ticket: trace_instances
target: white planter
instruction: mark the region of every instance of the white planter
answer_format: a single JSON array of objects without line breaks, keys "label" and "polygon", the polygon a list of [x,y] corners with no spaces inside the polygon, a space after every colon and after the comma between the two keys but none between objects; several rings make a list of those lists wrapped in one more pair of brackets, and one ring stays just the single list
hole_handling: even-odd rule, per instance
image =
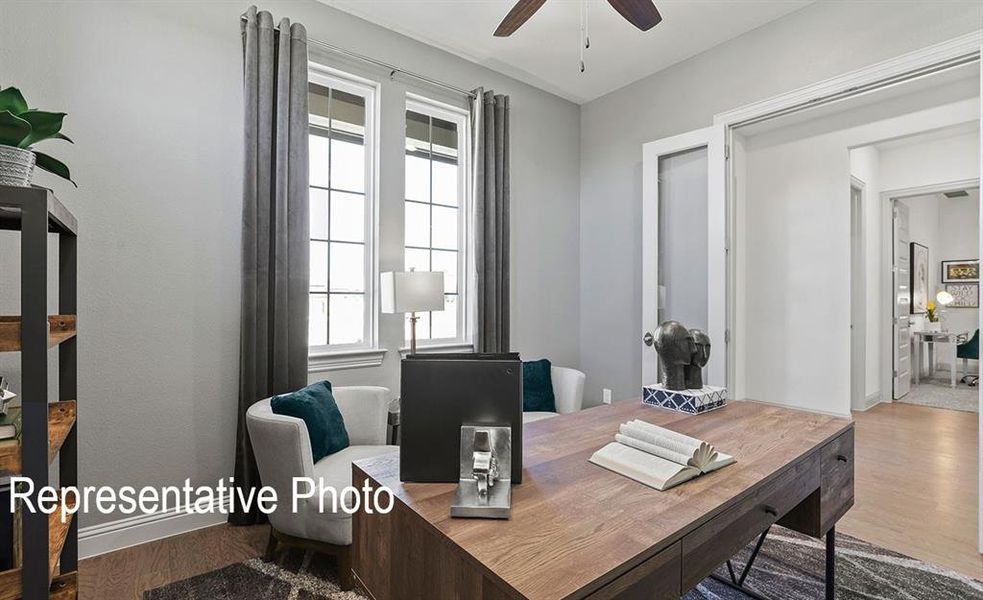
[{"label": "white planter", "polygon": [[0,145],[0,185],[4,185],[20,187],[26,187],[30,186],[36,160],[35,154],[30,151],[17,148],[10,146]]}]

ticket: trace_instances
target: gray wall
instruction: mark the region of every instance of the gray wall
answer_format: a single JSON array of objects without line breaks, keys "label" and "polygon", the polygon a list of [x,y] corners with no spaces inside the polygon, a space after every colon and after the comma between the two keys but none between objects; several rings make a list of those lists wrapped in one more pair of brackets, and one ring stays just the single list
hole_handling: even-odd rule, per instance
[{"label": "gray wall", "polygon": [[585,404],[598,404],[602,387],[613,388],[615,399],[637,397],[641,374],[640,348],[641,322],[641,145],[646,142],[710,125],[716,113],[797,88],[966,33],[981,27],[980,2],[858,2],[819,2],[582,106],[581,117],[581,356],[581,367],[588,375]]},{"label": "gray wall", "polygon": [[[0,85],[18,85],[38,107],[69,112],[65,131],[77,141],[74,147],[51,142],[47,149],[71,165],[79,190],[42,174],[36,183],[52,187],[80,219],[80,410],[81,478],[84,485],[173,485],[190,476],[194,484],[212,484],[232,471],[237,386],[241,180],[241,45],[238,18],[251,2],[7,2],[0,6]],[[577,365],[579,348],[579,108],[570,102],[317,3],[269,1],[261,7],[305,24],[311,36],[468,88],[481,85],[512,96],[513,346],[527,357],[549,356],[556,364]],[[407,87],[380,71],[372,75],[382,82],[383,121],[390,123],[384,140],[382,202],[399,202],[402,195],[402,99]],[[325,374],[337,383],[397,386],[397,354],[391,351],[383,367]],[[402,222],[382,222],[381,268],[401,268]],[[0,233],[0,273],[5,283],[16,278],[18,256],[14,234]],[[382,344],[393,349],[402,344],[400,317],[384,316]],[[0,315],[19,311],[16,290],[0,291]],[[83,527],[115,518],[92,514],[81,517]],[[0,372],[16,375],[17,365],[6,359]]]}]

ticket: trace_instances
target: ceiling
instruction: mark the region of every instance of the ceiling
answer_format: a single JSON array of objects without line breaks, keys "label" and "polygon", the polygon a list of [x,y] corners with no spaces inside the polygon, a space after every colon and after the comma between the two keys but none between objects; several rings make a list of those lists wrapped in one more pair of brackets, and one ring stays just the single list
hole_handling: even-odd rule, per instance
[{"label": "ceiling", "polygon": [[521,28],[509,38],[496,38],[492,34],[515,0],[319,0],[329,5],[579,103],[588,101],[631,83],[810,4],[814,0],[654,0],[664,20],[649,32],[641,32],[628,23],[605,0],[587,0],[591,48],[585,52],[586,72],[581,73],[579,67],[581,2],[577,0],[550,0]]}]

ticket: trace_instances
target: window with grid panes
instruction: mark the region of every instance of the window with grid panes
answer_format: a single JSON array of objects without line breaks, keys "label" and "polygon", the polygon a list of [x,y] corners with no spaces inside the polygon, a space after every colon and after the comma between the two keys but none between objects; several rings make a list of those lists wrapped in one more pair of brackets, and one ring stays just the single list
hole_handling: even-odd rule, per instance
[{"label": "window with grid panes", "polygon": [[[405,182],[404,212],[405,224],[404,251],[406,270],[444,271],[445,293],[445,310],[418,314],[417,339],[423,344],[468,340],[466,325],[466,214],[467,209],[463,134],[466,118],[438,107],[431,109],[424,102],[408,102],[406,118]],[[405,328],[409,337],[409,323]]]},{"label": "window with grid panes", "polygon": [[371,261],[372,212],[368,184],[372,177],[366,122],[367,106],[374,100],[370,89],[360,93],[357,86],[321,76],[309,82],[310,201],[310,275],[309,344],[312,349],[331,350],[364,347],[372,344],[372,297],[373,287]]}]

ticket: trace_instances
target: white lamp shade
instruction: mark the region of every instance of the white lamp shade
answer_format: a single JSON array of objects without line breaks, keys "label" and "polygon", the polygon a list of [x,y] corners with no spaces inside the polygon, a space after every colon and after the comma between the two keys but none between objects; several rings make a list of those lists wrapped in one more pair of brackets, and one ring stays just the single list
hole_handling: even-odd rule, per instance
[{"label": "white lamp shade", "polygon": [[953,302],[954,298],[950,292],[944,290],[938,292],[936,298],[937,302],[943,306],[947,306]]},{"label": "white lamp shade", "polygon": [[408,272],[386,272],[381,274],[381,309],[383,313],[403,313],[433,311],[444,311],[444,272],[414,271]]}]

